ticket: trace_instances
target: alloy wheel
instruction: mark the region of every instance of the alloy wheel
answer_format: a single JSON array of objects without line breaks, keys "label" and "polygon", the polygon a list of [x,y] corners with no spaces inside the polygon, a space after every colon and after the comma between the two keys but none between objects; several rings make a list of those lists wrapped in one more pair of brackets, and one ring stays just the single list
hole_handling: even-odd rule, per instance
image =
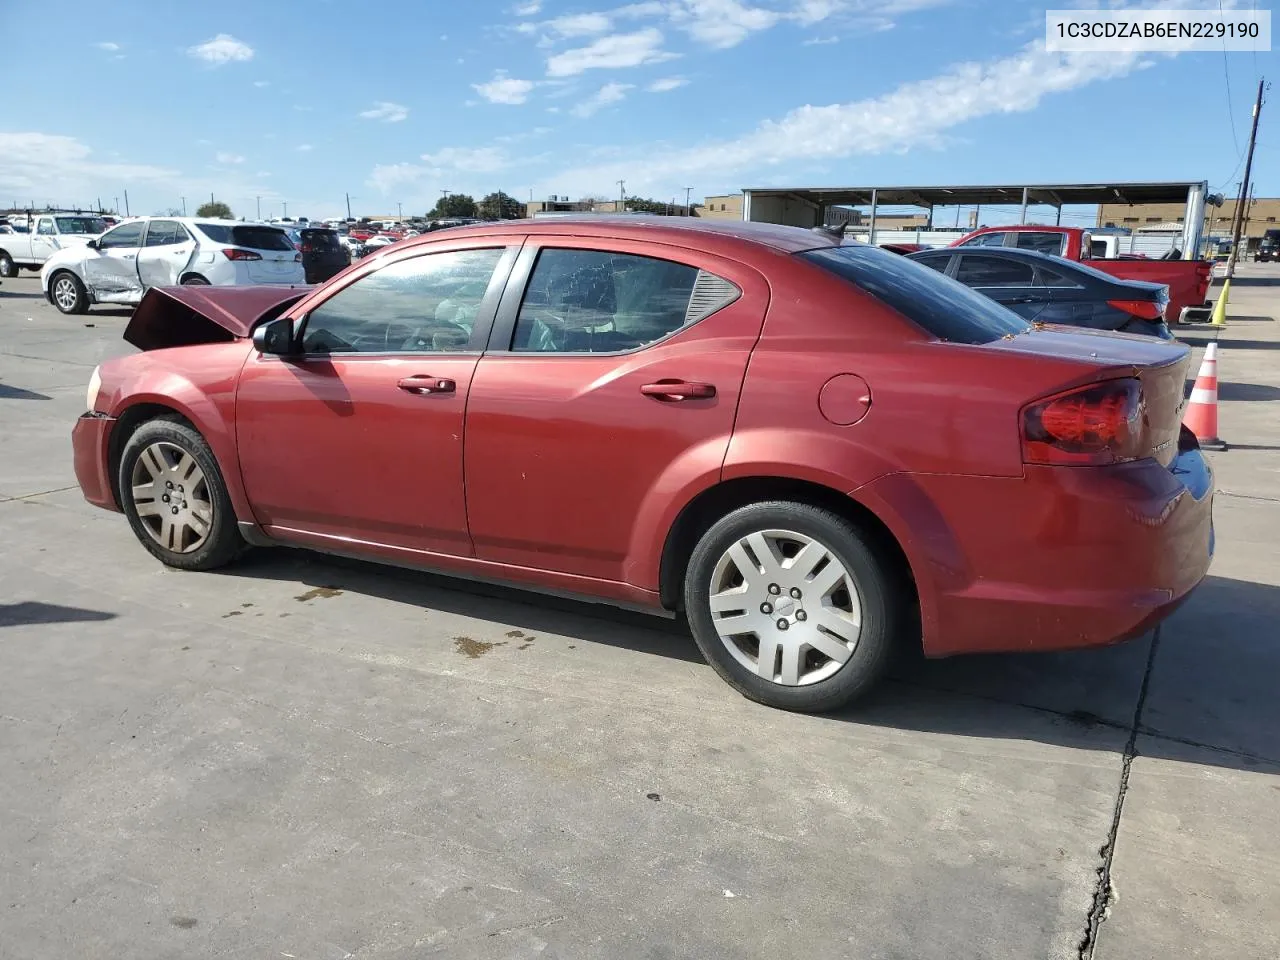
[{"label": "alloy wheel", "polygon": [[851,658],[861,634],[861,606],[855,582],[835,553],[817,540],[795,531],[771,529],[752,533],[732,544],[721,556],[713,570],[709,602],[714,629],[730,654],[744,667],[761,678],[787,687],[815,684],[836,674]]},{"label": "alloy wheel", "polygon": [[54,286],[54,298],[59,307],[65,312],[71,311],[77,305],[78,295],[75,283],[70,277],[62,276],[56,282]]},{"label": "alloy wheel", "polygon": [[150,536],[163,548],[178,553],[190,553],[198,549],[208,537],[213,527],[213,505],[204,473],[190,453],[173,443],[159,441],[146,447],[136,459],[131,474],[132,499],[135,512]]}]

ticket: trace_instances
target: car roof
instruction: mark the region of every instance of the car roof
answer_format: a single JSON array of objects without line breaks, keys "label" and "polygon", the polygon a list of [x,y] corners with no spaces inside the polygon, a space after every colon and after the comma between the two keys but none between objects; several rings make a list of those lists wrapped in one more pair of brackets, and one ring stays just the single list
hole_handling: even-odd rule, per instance
[{"label": "car roof", "polygon": [[784,225],[725,220],[707,220],[685,217],[584,215],[578,216],[497,221],[451,227],[448,231],[435,231],[402,241],[404,247],[434,244],[472,236],[523,234],[541,237],[574,237],[642,240],[684,246],[694,245],[712,252],[727,252],[747,246],[789,253],[841,245],[835,237],[812,230]]},{"label": "car roof", "polygon": [[1018,224],[1020,225],[996,226],[989,226],[979,228],[971,233],[1012,232],[1022,232],[1026,231],[1037,232],[1068,232],[1079,233],[1090,232],[1090,228],[1057,225],[1039,224]]}]

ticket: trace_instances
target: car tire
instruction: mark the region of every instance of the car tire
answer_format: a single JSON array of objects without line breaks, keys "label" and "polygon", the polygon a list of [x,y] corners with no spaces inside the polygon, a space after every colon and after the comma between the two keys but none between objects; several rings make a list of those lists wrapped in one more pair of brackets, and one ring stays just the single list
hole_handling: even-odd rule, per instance
[{"label": "car tire", "polygon": [[180,281],[180,285],[210,285],[210,282],[202,276],[198,275],[192,275],[185,277]]},{"label": "car tire", "polygon": [[19,272],[19,268],[13,260],[10,255],[4,252],[0,252],[0,278],[14,278],[18,276]]},{"label": "car tire", "polygon": [[222,474],[206,441],[194,428],[180,419],[164,417],[144,422],[129,438],[124,447],[117,476],[120,504],[137,538],[149,552],[167,566],[185,570],[205,571],[221,567],[233,560],[245,546]]},{"label": "car tire", "polygon": [[78,315],[86,313],[89,305],[87,291],[82,282],[76,275],[68,271],[59,271],[50,278],[50,297],[55,307],[62,313],[68,315]]},{"label": "car tire", "polygon": [[[753,504],[731,512],[707,529],[691,555],[684,583],[685,608],[694,639],[709,664],[731,686],[751,700],[782,709],[804,712],[830,711],[858,699],[878,681],[888,667],[907,620],[909,591],[872,542],[853,524],[829,510],[795,502],[778,501]],[[769,668],[761,668],[759,652],[762,640],[769,642]],[[755,566],[754,577],[742,576],[741,563]],[[738,626],[751,629],[729,637]],[[756,551],[769,551],[763,564]]]}]

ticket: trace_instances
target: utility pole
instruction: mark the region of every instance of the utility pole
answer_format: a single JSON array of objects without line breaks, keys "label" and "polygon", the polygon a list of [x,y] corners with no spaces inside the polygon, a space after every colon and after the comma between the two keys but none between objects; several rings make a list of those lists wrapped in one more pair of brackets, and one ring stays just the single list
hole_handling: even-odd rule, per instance
[{"label": "utility pole", "polygon": [[397,203],[398,215],[398,220],[403,220],[402,203],[398,201]]},{"label": "utility pole", "polygon": [[210,198],[210,203],[213,204],[216,202],[215,199],[214,193],[215,192],[211,191]]},{"label": "utility pole", "polygon": [[260,195],[255,197],[256,203],[256,211],[257,209],[256,217],[258,221],[261,221],[261,199]]},{"label": "utility pole", "polygon": [[692,186],[686,186],[685,189],[686,193],[685,216],[691,216],[691,196]]},{"label": "utility pole", "polygon": [[[1227,285],[1233,277],[1238,257],[1247,191],[1251,180],[1251,170],[1265,85],[1265,78],[1260,78],[1257,94],[1253,110],[1252,125],[1243,177],[1235,211],[1232,234],[1232,243],[1227,265],[1225,280]],[[1219,322],[1215,312],[1214,323]]]},{"label": "utility pole", "polygon": [[126,188],[123,192],[125,204],[126,213],[126,217],[130,216],[129,206],[129,202],[127,190]]},{"label": "utility pole", "polygon": [[186,199],[184,195],[181,198],[183,214],[184,218],[187,214],[186,207]]},{"label": "utility pole", "polygon": [[346,200],[346,206],[347,210],[348,220],[352,219],[351,210],[351,200],[349,192],[345,194]]},{"label": "utility pole", "polygon": [[115,197],[114,202],[113,213],[118,214],[120,207],[119,197]]},{"label": "utility pole", "polygon": [[625,213],[625,181],[621,179],[617,182],[620,188],[620,198],[618,210],[619,213]]},{"label": "utility pole", "polygon": [[282,218],[287,218],[287,201],[282,201]]}]

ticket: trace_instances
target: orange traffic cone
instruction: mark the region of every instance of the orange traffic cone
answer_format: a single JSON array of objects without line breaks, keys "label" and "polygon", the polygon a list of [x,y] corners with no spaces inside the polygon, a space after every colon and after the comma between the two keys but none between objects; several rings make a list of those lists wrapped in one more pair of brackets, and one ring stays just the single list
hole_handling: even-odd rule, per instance
[{"label": "orange traffic cone", "polygon": [[1217,343],[1212,341],[1207,346],[1190,398],[1183,423],[1196,435],[1201,448],[1219,451],[1228,449],[1226,445],[1218,436]]}]

